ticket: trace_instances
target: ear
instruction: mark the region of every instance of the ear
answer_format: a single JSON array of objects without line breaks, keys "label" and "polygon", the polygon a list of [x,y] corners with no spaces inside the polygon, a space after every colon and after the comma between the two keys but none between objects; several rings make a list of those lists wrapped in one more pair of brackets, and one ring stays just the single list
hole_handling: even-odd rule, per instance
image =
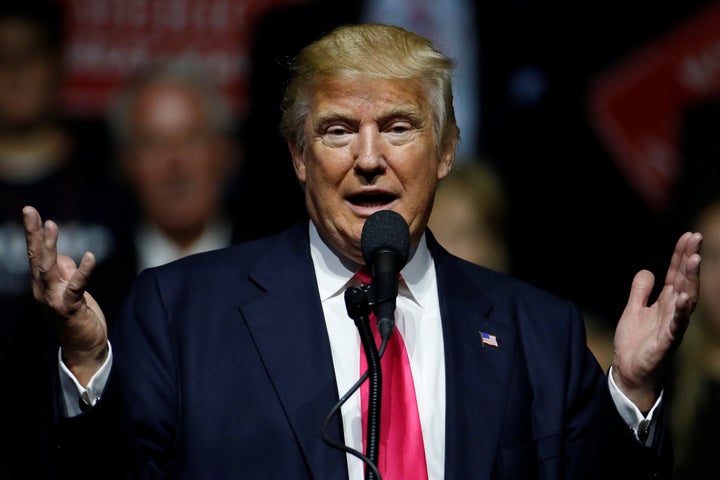
[{"label": "ear", "polygon": [[445,178],[450,172],[454,163],[457,139],[449,139],[444,142],[440,152],[437,174],[437,180],[439,181]]},{"label": "ear", "polygon": [[288,142],[288,146],[291,156],[296,176],[300,182],[304,185],[306,180],[306,167],[304,155],[304,148],[295,143]]}]

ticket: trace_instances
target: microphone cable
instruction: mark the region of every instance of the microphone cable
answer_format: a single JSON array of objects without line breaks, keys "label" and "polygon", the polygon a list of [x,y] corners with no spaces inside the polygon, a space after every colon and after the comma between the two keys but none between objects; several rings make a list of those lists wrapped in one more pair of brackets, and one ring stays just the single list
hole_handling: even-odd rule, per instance
[{"label": "microphone cable", "polygon": [[[367,298],[367,286],[362,287],[350,286],[345,292],[345,300],[348,314],[354,321],[359,331],[363,347],[367,358],[368,368],[358,380],[339,400],[333,407],[324,420],[321,430],[322,439],[328,445],[352,455],[361,460],[367,466],[365,479],[370,480],[383,480],[377,467],[377,460],[379,441],[379,415],[382,377],[380,365],[380,361],[387,347],[387,339],[382,339],[379,351],[375,343],[374,337],[369,326],[369,315],[371,310]],[[367,455],[331,438],[327,432],[329,423],[351,396],[356,393],[363,383],[370,380],[368,399],[368,429],[366,443]]]}]

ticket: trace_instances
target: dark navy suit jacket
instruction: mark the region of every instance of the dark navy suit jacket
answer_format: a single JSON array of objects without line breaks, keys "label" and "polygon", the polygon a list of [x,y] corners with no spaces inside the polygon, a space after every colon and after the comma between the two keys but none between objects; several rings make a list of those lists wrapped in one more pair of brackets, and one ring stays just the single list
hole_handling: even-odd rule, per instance
[{"label": "dark navy suit jacket", "polygon": [[[236,479],[347,479],[346,454],[324,444],[320,427],[339,396],[311,257],[306,223],[267,239],[241,244],[223,250],[192,256],[140,274],[111,338],[116,363],[104,396],[97,406],[78,417],[61,421],[57,435],[58,449],[63,466],[82,470],[79,458],[119,475],[132,469],[129,478]],[[653,448],[641,447],[612,405],[606,377],[586,346],[582,319],[575,305],[510,277],[464,261],[446,252],[427,232],[437,271],[446,366],[446,479],[515,479],[662,478],[669,470],[671,455],[661,419]],[[483,346],[480,331],[496,335],[499,347]],[[340,418],[332,420],[329,433],[339,440],[343,439]]]}]

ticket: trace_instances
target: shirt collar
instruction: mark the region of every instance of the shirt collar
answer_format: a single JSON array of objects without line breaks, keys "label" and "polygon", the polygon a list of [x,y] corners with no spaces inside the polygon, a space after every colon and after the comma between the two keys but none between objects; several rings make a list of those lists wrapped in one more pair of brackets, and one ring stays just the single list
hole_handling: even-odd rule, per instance
[{"label": "shirt collar", "polygon": [[199,238],[185,249],[181,249],[154,224],[144,222],[136,233],[136,244],[138,248],[139,271],[145,268],[161,265],[188,255],[216,249],[228,246],[232,239],[232,228],[229,221],[222,219],[216,219],[209,223]]},{"label": "shirt collar", "polygon": [[[309,225],[309,232],[311,255],[316,274],[321,301],[324,301],[343,292],[350,283],[355,273],[362,266],[355,264],[345,264],[340,258],[323,240],[314,224],[310,220]],[[427,246],[425,234],[423,235],[417,249],[413,253],[405,266],[401,271],[401,280],[399,286],[399,294],[407,297],[422,307],[425,296],[433,284],[431,276],[434,275],[434,266],[431,254]]]}]

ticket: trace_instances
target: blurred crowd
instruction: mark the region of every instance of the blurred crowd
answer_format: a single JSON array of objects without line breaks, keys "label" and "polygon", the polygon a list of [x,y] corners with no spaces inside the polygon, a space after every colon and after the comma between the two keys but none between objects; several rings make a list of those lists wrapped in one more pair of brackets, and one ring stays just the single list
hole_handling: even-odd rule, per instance
[{"label": "blurred crowd", "polygon": [[[525,1],[475,2],[470,0],[329,2],[304,0],[262,2],[243,0],[215,2],[257,12],[243,26],[249,49],[237,71],[246,90],[241,109],[205,64],[190,56],[143,58],[134,69],[115,76],[111,96],[97,112],[78,114],[61,101],[71,73],[68,50],[72,46],[71,13],[77,2],[54,0],[4,0],[0,6],[0,310],[3,319],[0,352],[8,373],[0,408],[11,416],[0,446],[0,478],[50,478],[45,459],[52,441],[35,429],[56,407],[49,403],[49,370],[55,363],[52,330],[31,297],[20,208],[29,204],[62,226],[59,249],[77,260],[89,249],[99,260],[90,288],[113,320],[132,281],[140,269],[279,230],[305,217],[304,200],[278,129],[286,62],[303,46],[338,24],[371,21],[397,24],[422,33],[458,60],[456,103],[462,139],[454,172],[441,184],[430,227],[442,245],[463,258],[514,275],[577,302],[587,314],[591,344],[605,370],[612,360],[612,332],[634,273],[641,268],[662,272],[679,232],[693,228],[705,234],[701,303],[678,360],[671,398],[677,405],[673,426],[678,439],[678,478],[709,479],[715,426],[720,425],[720,247],[720,141],[720,90],[678,113],[677,122],[682,167],[667,209],[652,208],[625,178],[592,126],[586,103],[590,83],[633,52],[661,37],[704,9],[719,8],[714,1],[612,3],[590,6]],[[16,365],[19,351],[31,352],[32,364]]]}]

